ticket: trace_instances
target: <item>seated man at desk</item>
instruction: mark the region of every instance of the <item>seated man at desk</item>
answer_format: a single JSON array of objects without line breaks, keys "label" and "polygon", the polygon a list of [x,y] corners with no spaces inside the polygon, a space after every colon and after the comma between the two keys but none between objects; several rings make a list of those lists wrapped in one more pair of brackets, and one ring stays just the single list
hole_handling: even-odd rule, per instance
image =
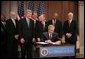
[{"label": "seated man at desk", "polygon": [[42,41],[52,44],[61,44],[61,42],[59,38],[58,39],[58,34],[54,32],[55,27],[53,25],[49,25],[48,28],[48,32],[44,32],[41,36],[41,41]]}]

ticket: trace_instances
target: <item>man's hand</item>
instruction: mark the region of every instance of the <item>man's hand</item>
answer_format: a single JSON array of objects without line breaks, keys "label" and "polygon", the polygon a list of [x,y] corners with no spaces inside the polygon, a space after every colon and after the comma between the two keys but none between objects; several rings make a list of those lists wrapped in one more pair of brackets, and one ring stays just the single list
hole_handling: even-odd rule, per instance
[{"label": "man's hand", "polygon": [[63,35],[61,40],[63,44],[64,42],[65,44],[65,36]]},{"label": "man's hand", "polygon": [[36,42],[35,38],[33,38],[32,42]]},{"label": "man's hand", "polygon": [[53,42],[51,40],[47,40],[44,42],[51,43]]},{"label": "man's hand", "polygon": [[72,35],[71,33],[66,33],[66,35],[69,39]]},{"label": "man's hand", "polygon": [[57,41],[54,43],[60,45],[61,43],[61,41]]},{"label": "man's hand", "polygon": [[20,42],[23,44],[25,42],[24,38],[21,38]]},{"label": "man's hand", "polygon": [[37,38],[37,41],[40,42],[40,38]]},{"label": "man's hand", "polygon": [[18,34],[14,36],[16,40],[17,38],[18,40],[19,35]]},{"label": "man's hand", "polygon": [[17,16],[16,16],[19,21],[20,19],[19,15],[18,14]]}]

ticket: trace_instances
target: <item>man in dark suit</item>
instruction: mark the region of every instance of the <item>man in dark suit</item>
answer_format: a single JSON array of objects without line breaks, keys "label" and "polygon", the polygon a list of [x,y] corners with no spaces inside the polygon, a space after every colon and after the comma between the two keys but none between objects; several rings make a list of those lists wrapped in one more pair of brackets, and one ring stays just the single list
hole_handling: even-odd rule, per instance
[{"label": "man in dark suit", "polygon": [[41,14],[39,17],[39,19],[36,23],[36,33],[37,41],[40,41],[40,37],[42,34],[42,33],[46,31],[47,27],[46,21],[45,18],[45,14]]},{"label": "man in dark suit", "polygon": [[53,19],[47,21],[47,24],[48,26],[52,24],[53,25],[55,26],[55,32],[58,33],[59,38],[61,39],[62,37],[62,24],[60,20],[58,20],[58,14],[56,13],[54,13],[54,15]]},{"label": "man in dark suit", "polygon": [[33,42],[37,41],[36,34],[36,29],[37,25],[36,24],[38,20],[38,16],[36,11],[34,11],[32,15],[32,19],[34,23],[34,33]]},{"label": "man in dark suit", "polygon": [[18,19],[17,21],[15,12],[10,12],[10,20],[9,18],[6,22],[6,26],[7,36],[7,47],[8,51],[6,52],[8,52],[8,56],[6,57],[11,58],[17,58],[18,56],[18,35],[19,37],[18,32]]},{"label": "man in dark suit", "polygon": [[19,22],[19,32],[20,36],[21,48],[21,58],[25,58],[26,55],[27,57],[28,58],[32,58],[32,49],[33,45],[32,41],[34,36],[33,37],[34,33],[34,24],[32,18],[31,20],[32,12],[31,10],[27,10],[25,13],[25,17],[24,15],[25,18],[21,19]]},{"label": "man in dark suit", "polygon": [[65,42],[71,44],[76,44],[77,37],[77,33],[78,29],[76,20],[73,20],[73,14],[74,13],[70,12],[68,14],[68,20],[64,22],[63,29],[64,34],[65,38]]},{"label": "man in dark suit", "polygon": [[6,20],[4,15],[2,13],[1,16],[1,36],[0,43],[1,51],[0,49],[1,53],[1,57],[0,55],[1,58],[6,58],[6,57],[7,53],[6,55],[7,51],[7,41],[6,37],[7,39],[6,34]]},{"label": "man in dark suit", "polygon": [[36,24],[38,20],[38,16],[36,11],[33,11],[32,18],[34,25],[34,33],[33,37],[34,35],[33,40],[33,52],[32,50],[33,54],[32,52],[33,59],[35,57],[36,53],[35,54],[36,50],[35,43],[37,41],[36,32],[36,26],[37,28]]},{"label": "man in dark suit", "polygon": [[55,44],[61,44],[61,40],[59,39],[58,34],[54,32],[55,27],[53,25],[49,25],[48,28],[48,32],[44,32],[41,37],[41,41],[48,42],[46,43],[51,43],[51,44],[55,42]]}]

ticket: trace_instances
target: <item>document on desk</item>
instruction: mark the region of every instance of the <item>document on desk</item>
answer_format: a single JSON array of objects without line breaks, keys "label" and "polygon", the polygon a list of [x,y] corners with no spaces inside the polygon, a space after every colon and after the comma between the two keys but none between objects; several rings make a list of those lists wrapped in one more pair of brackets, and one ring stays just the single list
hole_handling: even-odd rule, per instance
[{"label": "document on desk", "polygon": [[38,44],[48,44],[50,43],[42,42],[35,42]]},{"label": "document on desk", "polygon": [[57,45],[61,45],[57,42],[48,43],[46,42],[36,42],[36,44],[43,44],[43,45],[48,44]]},{"label": "document on desk", "polygon": [[54,45],[61,45],[58,43],[51,43]]}]

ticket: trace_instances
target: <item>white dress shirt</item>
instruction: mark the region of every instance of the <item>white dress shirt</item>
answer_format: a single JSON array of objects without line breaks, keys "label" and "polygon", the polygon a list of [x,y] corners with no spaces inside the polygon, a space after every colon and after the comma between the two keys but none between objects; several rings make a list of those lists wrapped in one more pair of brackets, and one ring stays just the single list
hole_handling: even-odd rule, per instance
[{"label": "white dress shirt", "polygon": [[11,18],[12,21],[15,27],[16,27],[16,24],[15,19]]},{"label": "white dress shirt", "polygon": [[29,27],[30,20],[27,18],[26,19],[28,26]]}]

